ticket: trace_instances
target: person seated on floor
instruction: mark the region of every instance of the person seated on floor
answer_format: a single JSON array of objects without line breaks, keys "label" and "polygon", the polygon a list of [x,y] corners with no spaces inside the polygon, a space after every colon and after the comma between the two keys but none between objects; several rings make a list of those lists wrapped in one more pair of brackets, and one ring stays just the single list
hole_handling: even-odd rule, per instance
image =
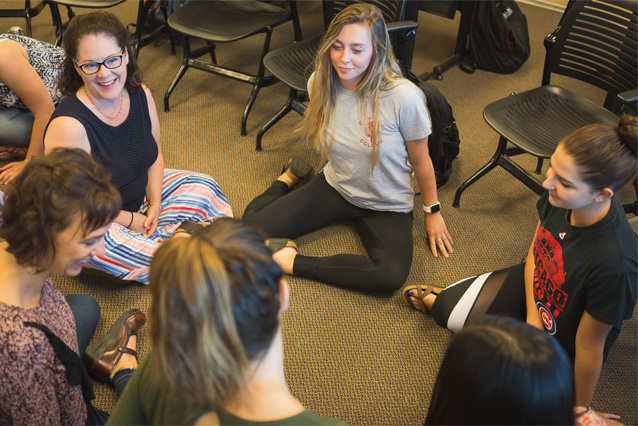
[{"label": "person seated on floor", "polygon": [[53,274],[76,276],[90,257],[104,252],[103,236],[122,206],[120,195],[111,184],[109,173],[82,150],[59,149],[46,156],[33,158],[7,189],[6,196],[0,191],[0,372],[0,424],[104,424],[108,415],[93,406],[91,384],[79,358],[83,355],[90,371],[102,380],[110,380],[119,395],[137,367],[135,347],[137,330],[147,321],[145,315],[137,309],[128,310],[114,324],[105,336],[88,344],[96,328],[100,315],[100,308],[94,298],[88,295],[62,296],[49,278]]},{"label": "person seated on floor", "polygon": [[631,318],[638,296],[638,246],[621,204],[613,194],[635,175],[638,167],[637,160],[638,118],[622,115],[617,126],[605,124],[589,125],[574,132],[561,141],[551,158],[544,186],[547,191],[537,203],[539,221],[525,262],[513,267],[460,281],[443,289],[431,286],[413,285],[404,287],[403,296],[407,303],[424,312],[430,311],[438,325],[457,331],[485,313],[510,316],[545,330],[559,341],[574,365],[576,405],[590,407],[602,365],[619,334],[623,320]]},{"label": "person seated on floor", "polygon": [[28,161],[35,156],[42,155],[44,151],[43,141],[45,128],[55,108],[54,104],[60,101],[62,97],[55,87],[55,82],[61,70],[65,52],[59,47],[25,36],[13,34],[0,34],[0,130],[0,159],[6,160],[15,157],[26,157],[25,161],[12,162],[0,168],[0,184],[8,184],[17,176]]},{"label": "person seated on floor", "polygon": [[557,341],[538,329],[527,324],[505,317],[485,316],[451,337],[435,383],[425,425],[574,425],[574,398],[573,375],[569,360]]},{"label": "person seated on floor", "polygon": [[111,173],[113,183],[122,195],[123,207],[105,236],[105,253],[92,258],[87,265],[123,280],[134,280],[148,284],[148,272],[151,258],[161,243],[174,235],[177,230],[191,232],[198,224],[209,223],[221,216],[232,216],[232,211],[220,187],[210,176],[193,172],[165,169],[161,148],[159,122],[155,105],[149,89],[142,82],[141,73],[130,45],[130,34],[114,15],[106,12],[94,12],[83,15],[78,15],[71,20],[65,33],[64,42],[66,57],[58,86],[66,98],[56,109],[46,130],[45,139],[46,151],[62,146],[80,148],[94,155]]},{"label": "person seated on floor", "polygon": [[237,424],[260,423],[305,425],[316,424],[344,424],[335,419],[319,416],[304,407],[290,392],[285,379],[281,318],[289,303],[289,288],[263,239],[256,230],[236,219],[221,218],[189,238],[172,239],[161,246],[152,260],[149,286],[152,300],[149,316],[152,350],[144,359],[115,408],[108,423],[116,425]]},{"label": "person seated on floor", "polygon": [[431,122],[422,91],[403,77],[393,51],[381,11],[372,5],[356,3],[346,8],[334,18],[319,45],[314,71],[308,82],[310,101],[301,129],[320,155],[328,160],[325,169],[304,186],[291,191],[312,169],[303,160],[293,158],[282,175],[262,194],[254,199],[246,208],[243,218],[263,231],[268,237],[293,239],[342,219],[351,219],[369,256],[342,254],[326,257],[312,257],[299,254],[293,242],[275,244],[275,258],[285,273],[317,280],[341,287],[369,291],[395,291],[406,281],[412,263],[413,247],[413,174],[416,178],[422,195],[425,214],[425,227],[432,252],[436,257],[439,249],[446,258],[452,251],[452,238],[441,215],[433,166],[428,153],[428,137],[431,132]]}]

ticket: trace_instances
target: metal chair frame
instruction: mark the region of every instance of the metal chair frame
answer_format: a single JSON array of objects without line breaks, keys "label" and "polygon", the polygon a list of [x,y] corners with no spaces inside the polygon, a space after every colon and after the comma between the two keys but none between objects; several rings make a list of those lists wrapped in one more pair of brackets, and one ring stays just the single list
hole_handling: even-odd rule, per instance
[{"label": "metal chair frame", "polygon": [[[133,41],[133,51],[136,58],[139,56],[139,50],[161,36],[165,31],[169,34],[171,54],[175,55],[175,43],[173,33],[171,29],[166,23],[168,17],[166,5],[160,2],[160,10],[162,11],[165,24],[143,37],[143,31],[146,17],[150,9],[155,2],[160,0],[138,0],[138,12],[136,22],[136,30]],[[58,6],[66,6],[69,22],[75,15],[72,10],[72,7],[99,9],[113,7],[122,3],[127,0],[45,0],[51,4],[53,20],[56,27],[56,38],[55,45],[60,46],[62,42],[64,30],[68,24],[63,22]]]},{"label": "metal chair frame", "polygon": [[31,0],[25,0],[25,7],[22,9],[0,9],[0,18],[25,18],[25,33],[28,37],[32,37],[32,31],[31,18],[37,16],[48,4],[52,9],[52,6],[49,0],[41,0],[35,7],[31,7]]},{"label": "metal chair frame", "polygon": [[[274,27],[292,20],[295,41],[301,40],[301,31],[298,18],[296,0],[290,0],[290,16],[274,25],[267,25],[258,31],[247,33],[242,37],[226,41],[222,40],[206,39],[206,46],[191,51],[190,42],[190,35],[183,32],[183,60],[181,65],[166,91],[164,99],[164,111],[169,113],[169,97],[189,67],[223,76],[252,85],[252,90],[242,116],[241,125],[241,135],[245,137],[248,116],[261,88],[270,86],[280,81],[273,76],[266,76],[263,58],[268,53],[272,34]],[[250,74],[218,65],[216,59],[214,51],[216,47],[216,42],[230,42],[256,35],[265,32],[265,38],[256,74]],[[206,54],[210,54],[212,63],[197,59]],[[169,25],[174,27],[171,21],[174,15],[169,18]],[[192,2],[196,4],[205,2]],[[190,3],[183,6],[189,7]]]},{"label": "metal chair frame", "polygon": [[[289,80],[281,80],[290,87],[288,99],[282,107],[259,131],[256,137],[256,151],[261,151],[263,134],[290,112],[294,111],[303,116],[308,108],[305,104],[308,98],[307,89],[307,82],[311,74],[311,69],[321,36],[311,40],[300,42],[273,51],[264,57],[263,62],[267,69],[273,74],[277,74],[280,68],[278,62],[288,65],[295,63],[296,69],[290,72]],[[406,11],[407,0],[401,0],[393,2],[378,0],[376,1],[363,1],[374,4],[381,9],[387,23],[387,29],[390,34],[396,34],[400,39],[395,42],[395,49],[403,65],[409,56],[408,49],[416,31],[417,23],[410,21],[403,21]],[[323,8],[324,28],[328,27],[334,16],[350,4],[359,1],[333,1],[323,0]],[[298,75],[298,69],[304,69],[303,76]]]},{"label": "metal chair frame", "polygon": [[[453,207],[459,207],[461,194],[471,185],[499,165],[539,195],[545,191],[539,179],[510,159],[521,154],[530,154],[537,157],[536,175],[540,174],[544,159],[551,157],[560,140],[576,129],[595,122],[617,123],[617,113],[624,102],[636,97],[638,64],[638,46],[636,37],[637,19],[634,1],[602,1],[581,0],[571,1],[556,30],[547,36],[544,41],[546,53],[541,87],[505,98],[486,106],[483,114],[487,123],[501,135],[496,152],[488,162],[456,189]],[[586,82],[607,92],[607,97],[602,107],[570,91],[550,84],[551,74],[558,74]],[[515,145],[508,148],[508,141]]]}]

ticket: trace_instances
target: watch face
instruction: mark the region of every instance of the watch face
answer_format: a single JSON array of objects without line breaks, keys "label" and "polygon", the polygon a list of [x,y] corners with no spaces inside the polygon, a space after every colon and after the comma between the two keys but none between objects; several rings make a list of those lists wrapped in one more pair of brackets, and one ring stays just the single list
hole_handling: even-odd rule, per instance
[{"label": "watch face", "polygon": [[437,203],[430,207],[430,213],[435,213],[440,211],[440,203]]}]

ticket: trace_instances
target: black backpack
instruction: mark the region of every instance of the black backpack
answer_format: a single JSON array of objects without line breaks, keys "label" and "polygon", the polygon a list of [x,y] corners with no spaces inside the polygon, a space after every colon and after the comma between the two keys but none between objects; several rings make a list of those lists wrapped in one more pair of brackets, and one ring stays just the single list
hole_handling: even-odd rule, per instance
[{"label": "black backpack", "polygon": [[425,95],[432,124],[432,133],[428,139],[429,154],[431,158],[436,176],[437,188],[440,187],[448,181],[452,171],[452,162],[459,154],[460,137],[452,109],[447,100],[437,87],[420,79],[410,71],[406,71],[406,77],[421,89]]},{"label": "black backpack", "polygon": [[486,0],[476,2],[469,37],[469,67],[461,63],[461,69],[472,74],[476,68],[497,73],[509,74],[520,68],[530,55],[529,35],[526,17],[513,0]]}]

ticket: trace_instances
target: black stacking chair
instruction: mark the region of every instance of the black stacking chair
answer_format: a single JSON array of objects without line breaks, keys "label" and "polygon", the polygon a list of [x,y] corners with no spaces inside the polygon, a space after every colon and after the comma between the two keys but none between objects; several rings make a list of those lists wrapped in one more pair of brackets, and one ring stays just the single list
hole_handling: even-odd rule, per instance
[{"label": "black stacking chair", "polygon": [[[169,98],[172,92],[188,68],[194,68],[238,80],[252,85],[252,90],[245,108],[241,123],[241,135],[245,137],[247,118],[260,89],[271,85],[279,81],[271,76],[265,76],[264,57],[268,52],[273,28],[293,19],[295,40],[301,40],[301,34],[295,1],[290,1],[290,10],[259,1],[247,0],[233,1],[191,1],[180,8],[170,16],[168,22],[170,27],[184,35],[183,40],[184,55],[183,62],[168,88],[164,98],[164,111],[169,112]],[[259,61],[257,74],[253,75],[223,67],[218,65],[214,52],[217,43],[229,43],[262,33],[266,33],[265,40]],[[195,50],[190,50],[190,37],[200,38],[206,41],[206,46]],[[197,58],[207,53],[211,55],[212,63],[205,62]]]},{"label": "black stacking chair", "polygon": [[[256,150],[261,152],[262,148],[261,140],[265,132],[291,111],[295,111],[303,116],[307,108],[304,103],[307,99],[307,83],[312,71],[313,64],[321,37],[310,40],[296,43],[270,52],[264,58],[264,65],[275,77],[290,87],[289,97],[281,110],[261,128],[256,137]],[[407,0],[374,0],[361,2],[374,4],[383,12],[389,34],[397,34],[405,39],[397,42],[397,46],[402,49],[409,45],[406,39],[414,36],[418,24],[410,21],[404,21]],[[350,4],[358,1],[329,1],[323,0],[324,27],[328,27],[333,17]],[[407,52],[397,52],[397,58],[408,58]]]},{"label": "black stacking chair", "polygon": [[39,1],[35,7],[31,7],[31,0],[24,0],[24,8],[8,9],[0,8],[0,18],[14,18],[16,17],[25,19],[25,35],[32,37],[32,32],[31,19],[39,14],[47,5],[51,6],[51,3],[47,0],[43,0]]},{"label": "black stacking chair", "polygon": [[[145,19],[151,7],[157,0],[138,0],[138,12],[136,24],[136,33],[134,34],[133,47],[136,58],[138,57],[140,48],[148,44],[166,32],[169,34],[170,39],[171,53],[175,55],[175,44],[172,32],[167,23],[167,10],[165,5],[160,7],[164,15],[165,24],[145,36],[143,34]],[[46,0],[51,2],[51,6],[54,24],[57,28],[56,46],[60,46],[63,39],[63,33],[68,21],[63,23],[58,6],[66,6],[69,20],[73,18],[74,14],[71,7],[98,9],[109,8],[118,5],[127,0]]]},{"label": "black stacking chair", "polygon": [[[486,121],[500,136],[498,147],[492,159],[457,189],[453,206],[459,207],[461,194],[471,185],[495,167],[500,166],[540,195],[544,192],[540,181],[509,157],[525,153],[538,157],[535,174],[540,174],[543,160],[551,156],[562,139],[574,130],[593,123],[604,123],[617,124],[618,118],[615,114],[625,101],[636,97],[638,66],[636,0],[582,1],[573,2],[564,15],[557,29],[545,38],[546,56],[541,87],[508,97],[490,104],[485,108],[483,114]],[[604,106],[600,106],[569,90],[550,84],[551,74],[558,74],[586,82],[607,92],[607,96]],[[508,141],[515,145],[508,148]]]}]

